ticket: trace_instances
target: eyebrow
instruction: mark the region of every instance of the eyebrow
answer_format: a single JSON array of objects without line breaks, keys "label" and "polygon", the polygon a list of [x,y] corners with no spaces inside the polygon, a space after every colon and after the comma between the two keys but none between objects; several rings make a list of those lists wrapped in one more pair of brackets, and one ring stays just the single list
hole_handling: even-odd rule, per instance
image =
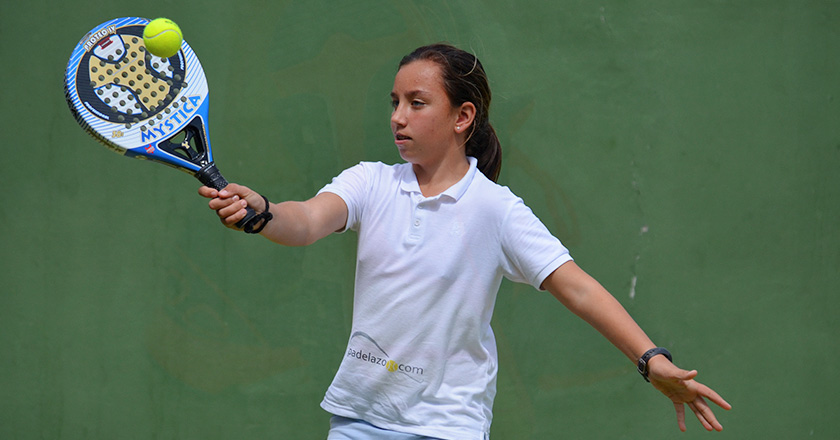
[{"label": "eyebrow", "polygon": [[[430,93],[422,90],[412,90],[407,92],[405,95],[408,98],[414,98],[418,96],[425,96],[430,95]],[[391,98],[397,98],[399,95],[393,91],[389,94]]]}]

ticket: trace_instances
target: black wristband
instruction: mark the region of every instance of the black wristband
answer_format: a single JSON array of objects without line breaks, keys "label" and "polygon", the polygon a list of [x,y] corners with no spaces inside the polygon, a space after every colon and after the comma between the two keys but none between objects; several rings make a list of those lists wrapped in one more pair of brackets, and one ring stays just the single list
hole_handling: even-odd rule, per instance
[{"label": "black wristband", "polygon": [[[267,224],[273,217],[269,209],[270,205],[268,200],[263,194],[262,196],[265,202],[265,209],[262,213],[258,214],[253,218],[246,224],[244,225],[243,230],[245,233],[252,234],[257,234],[262,231]],[[254,226],[255,224],[259,224],[255,227]]]},{"label": "black wristband", "polygon": [[668,360],[672,362],[672,357],[670,353],[667,349],[661,347],[657,347],[647,351],[643,354],[639,360],[637,365],[639,373],[641,374],[645,381],[650,382],[648,375],[649,375],[649,367],[648,363],[651,358],[657,355],[664,355]]}]

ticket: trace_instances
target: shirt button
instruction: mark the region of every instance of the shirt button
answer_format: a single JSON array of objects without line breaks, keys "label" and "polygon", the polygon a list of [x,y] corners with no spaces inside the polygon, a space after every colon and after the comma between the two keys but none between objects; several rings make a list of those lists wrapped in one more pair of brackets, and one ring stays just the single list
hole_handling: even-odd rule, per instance
[{"label": "shirt button", "polygon": [[420,224],[420,220],[418,219],[417,219],[414,221],[414,225],[417,226],[421,225]]}]

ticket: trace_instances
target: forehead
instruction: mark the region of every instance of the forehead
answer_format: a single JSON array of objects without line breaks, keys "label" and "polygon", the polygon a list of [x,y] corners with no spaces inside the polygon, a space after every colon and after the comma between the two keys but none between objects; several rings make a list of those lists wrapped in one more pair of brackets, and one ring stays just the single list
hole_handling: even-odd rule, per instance
[{"label": "forehead", "polygon": [[406,93],[412,91],[430,93],[445,93],[443,86],[441,71],[441,67],[435,62],[427,60],[415,60],[401,67],[397,73],[394,82],[394,92],[399,93]]}]

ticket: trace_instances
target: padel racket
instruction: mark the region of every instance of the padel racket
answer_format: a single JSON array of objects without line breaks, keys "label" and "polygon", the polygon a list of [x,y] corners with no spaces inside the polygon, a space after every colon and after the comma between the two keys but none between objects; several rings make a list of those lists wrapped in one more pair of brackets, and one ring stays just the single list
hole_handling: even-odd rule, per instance
[{"label": "padel racket", "polygon": [[[123,17],[108,21],[94,28],[82,38],[73,51],[65,71],[65,95],[71,111],[82,128],[107,147],[126,156],[158,162],[189,173],[207,186],[220,190],[229,185],[214,163],[208,136],[208,86],[201,64],[190,46],[184,40],[178,53],[169,58],[160,58],[146,51],[142,35],[148,19],[136,17]],[[258,220],[253,209],[248,208],[248,215],[236,225],[247,230]]]}]

